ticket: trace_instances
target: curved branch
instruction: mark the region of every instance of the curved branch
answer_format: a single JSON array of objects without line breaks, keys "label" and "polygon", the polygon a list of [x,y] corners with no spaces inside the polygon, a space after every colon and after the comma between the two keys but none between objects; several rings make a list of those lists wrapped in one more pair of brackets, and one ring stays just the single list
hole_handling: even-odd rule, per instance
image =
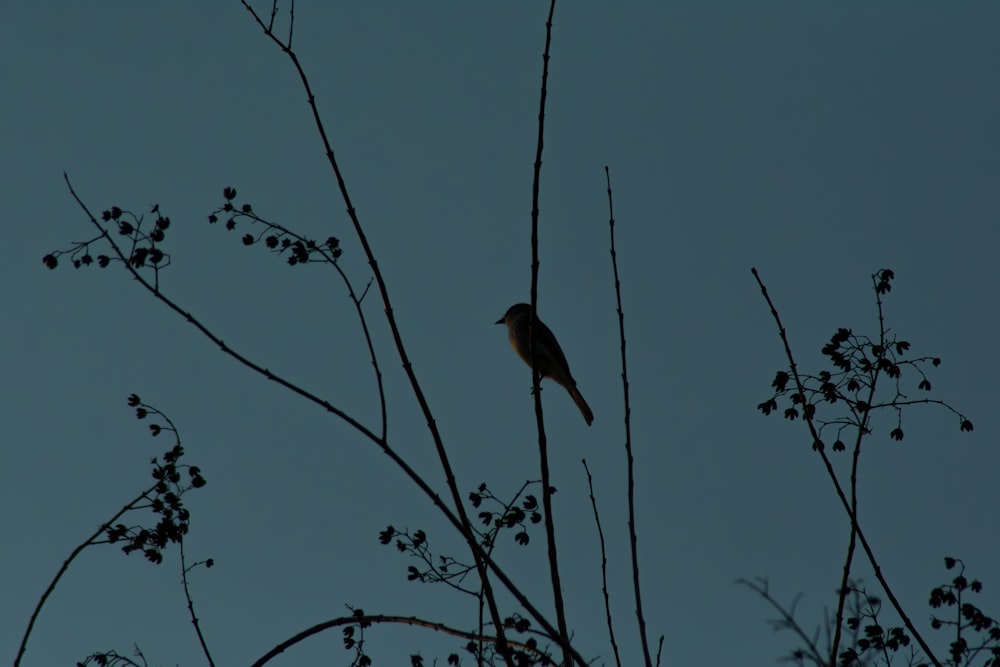
[{"label": "curved branch", "polygon": [[[252,667],[262,667],[269,661],[297,643],[331,628],[365,623],[370,624],[376,623],[399,624],[422,627],[438,632],[478,642],[491,642],[499,645],[499,638],[491,636],[485,636],[452,628],[443,624],[424,620],[413,616],[379,615],[352,615],[332,619],[313,626],[293,636],[277,645],[253,663]],[[506,639],[507,646],[531,653],[538,657],[543,664],[555,665],[551,658],[534,646]]]},{"label": "curved branch", "polygon": [[154,485],[144,491],[103,524],[89,537],[85,541],[78,545],[64,562],[40,598],[30,618],[29,623],[23,636],[14,663],[14,667],[18,667],[25,653],[32,630],[43,606],[60,580],[76,557],[87,547],[97,543],[97,538],[104,533],[107,528],[127,512],[134,508],[151,493],[155,491],[156,485]]}]

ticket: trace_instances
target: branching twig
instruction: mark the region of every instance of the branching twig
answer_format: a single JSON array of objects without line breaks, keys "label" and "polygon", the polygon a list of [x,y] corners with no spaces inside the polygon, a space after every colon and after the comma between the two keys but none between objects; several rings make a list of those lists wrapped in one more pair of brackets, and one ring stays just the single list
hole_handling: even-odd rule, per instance
[{"label": "branching twig", "polygon": [[[381,440],[387,440],[387,412],[383,378],[362,303],[372,283],[371,278],[359,297],[348,276],[339,263],[340,249],[338,240],[331,238],[323,245],[317,245],[311,240],[281,224],[261,217],[252,210],[240,210],[233,206],[228,200],[236,195],[235,189],[226,188],[227,201],[225,205],[215,210],[209,218],[209,222],[215,222],[217,214],[231,214],[230,223],[240,219],[249,219],[252,223],[259,223],[265,226],[265,230],[254,237],[248,234],[244,242],[249,239],[251,245],[264,239],[266,244],[272,251],[280,254],[286,250],[287,236],[297,241],[289,247],[301,247],[305,258],[299,261],[318,261],[311,258],[315,254],[322,257],[322,263],[332,266],[348,290],[348,295],[354,307],[361,326],[375,376],[380,407],[381,421]],[[279,233],[267,235],[275,230]]]},{"label": "branching twig", "polygon": [[[810,659],[819,667],[826,665],[824,658],[817,646],[815,640],[809,637],[794,617],[795,602],[793,602],[791,610],[787,610],[776,600],[770,595],[767,579],[759,579],[755,582],[740,578],[735,582],[748,587],[759,595],[771,605],[780,614],[781,620],[771,622],[777,629],[790,629],[798,636],[807,648]],[[836,665],[836,659],[829,663],[830,666]]]},{"label": "branching twig", "polygon": [[[868,430],[877,383],[880,375],[876,370],[869,385],[868,397],[864,404],[867,408],[863,410],[856,428],[856,437],[853,450],[850,480],[851,502],[851,523],[848,547],[846,552],[834,623],[834,635],[830,650],[830,665],[836,664],[841,639],[845,608],[849,585],[851,568],[856,547],[857,534],[858,500],[857,493],[859,461],[863,439]],[[876,299],[879,323],[879,348],[885,350],[886,332],[881,294],[876,288]],[[879,364],[874,364],[877,370]]]},{"label": "branching twig", "polygon": [[[199,620],[195,612],[189,589],[187,576],[189,571],[203,563],[196,563],[188,567],[186,563],[183,538],[180,540],[179,546],[182,576],[182,583],[185,596],[190,617],[197,634],[200,644],[210,666],[214,667],[215,664],[208,647],[200,626]],[[210,560],[206,564],[211,565]]]},{"label": "branching twig", "polygon": [[[489,580],[482,550],[478,548],[441,436],[427,400],[410,362],[392,309],[387,286],[348,192],[346,183],[320,115],[309,80],[290,42],[283,43],[263,21],[246,0],[240,1],[270,39],[290,58],[306,93],[315,124],[353,226],[374,275],[383,303],[388,324],[403,367],[425,419],[435,445],[458,516],[457,527],[470,547],[483,583],[490,611],[503,653],[504,635],[500,615]],[[508,659],[508,667],[514,667],[512,662]]]}]

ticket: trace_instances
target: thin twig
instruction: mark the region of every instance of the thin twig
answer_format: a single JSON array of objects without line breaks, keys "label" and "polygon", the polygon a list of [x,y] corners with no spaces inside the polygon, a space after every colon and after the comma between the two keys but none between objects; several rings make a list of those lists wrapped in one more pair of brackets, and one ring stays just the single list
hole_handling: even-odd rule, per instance
[{"label": "thin twig", "polygon": [[272,6],[267,28],[268,30],[272,30],[274,25],[275,20],[278,9],[278,5],[277,0],[272,0]]},{"label": "thin twig", "polygon": [[[873,600],[864,589],[861,593],[864,597],[866,602],[871,620],[876,627],[881,627],[878,621],[878,613],[881,609],[881,603]],[[889,653],[888,643],[884,641],[881,644],[881,649],[886,666],[892,663]],[[959,598],[959,607],[961,606]]]},{"label": "thin twig", "polygon": [[[744,585],[754,591],[770,604],[781,615],[781,620],[771,622],[779,628],[788,628],[798,635],[807,648],[811,659],[818,665],[824,665],[823,658],[814,640],[809,637],[795,619],[794,612],[795,603],[793,603],[791,610],[787,610],[770,595],[767,579],[758,579],[758,583],[740,578],[735,583]],[[829,665],[837,665],[836,660]]]},{"label": "thin twig", "polygon": [[[853,450],[850,480],[851,504],[851,523],[848,547],[846,553],[838,599],[837,610],[834,621],[834,635],[830,652],[830,665],[836,664],[842,633],[842,628],[849,585],[851,568],[856,547],[857,532],[858,502],[857,490],[858,484],[858,473],[861,448],[864,436],[868,431],[868,426],[871,416],[877,383],[880,376],[878,359],[875,361],[867,399],[864,403],[866,407],[858,419],[856,437]],[[884,355],[886,347],[886,332],[882,300],[879,291],[875,289],[880,331],[879,339],[880,355]]]},{"label": "thin twig", "polygon": [[637,621],[646,667],[652,667],[641,596],[640,575],[637,551],[637,534],[635,516],[634,488],[635,484],[634,471],[634,459],[632,450],[630,392],[627,369],[626,342],[620,283],[615,245],[615,222],[609,168],[605,166],[609,207],[610,251],[612,262],[616,297],[620,339],[624,411],[625,440],[624,444],[627,456],[627,465],[628,485],[627,489],[629,518],[628,522],[629,530],[632,572]]},{"label": "thin twig", "polygon": [[594,494],[592,477],[585,458],[581,460],[586,471],[589,493],[600,543],[601,557],[602,590],[604,598],[605,612],[609,635],[617,667],[621,667],[621,660],[613,626],[607,582],[607,561],[605,539]]},{"label": "thin twig", "polygon": [[209,650],[201,629],[200,624],[194,609],[193,602],[189,589],[187,576],[189,571],[202,563],[195,563],[189,568],[186,564],[183,535],[179,541],[179,546],[182,576],[182,584],[191,620],[197,634],[201,646],[210,666],[214,667],[215,664]]},{"label": "thin twig", "polygon": [[[497,514],[502,517],[506,515],[530,485],[542,483],[538,480],[526,480],[510,501],[506,503],[497,498],[491,491],[489,496],[503,507],[503,511]],[[496,525],[482,536],[487,546],[486,553],[491,558],[497,543],[496,539],[500,531],[500,526]],[[480,636],[484,636],[484,604],[482,585],[478,597],[479,602],[478,606],[477,625]],[[486,640],[480,639],[478,643],[479,656],[483,655],[484,644]]]},{"label": "thin twig", "polygon": [[[878,562],[852,510],[851,504],[846,495],[833,468],[831,461],[822,447],[816,447],[843,507],[846,511],[871,565],[876,577],[893,606],[908,629],[920,645],[926,656],[937,667],[942,666],[903,609],[882,573]],[[763,282],[755,268],[750,269],[768,305],[779,332],[799,395],[805,400],[805,391],[783,324]],[[814,443],[821,441],[812,417],[803,411],[805,420]]]},{"label": "thin twig", "polygon": [[551,585],[559,632],[558,639],[563,649],[565,666],[570,667],[572,663],[571,651],[560,577],[551,496],[551,486],[547,444],[541,400],[540,377],[535,361],[534,333],[537,328],[538,265],[538,247],[539,195],[544,135],[544,124],[549,61],[555,0],[551,0],[547,19],[539,107],[537,143],[532,187],[531,230],[531,248],[532,254],[530,300],[529,356],[531,360],[533,392],[537,426],[542,487],[542,498],[544,511]]}]

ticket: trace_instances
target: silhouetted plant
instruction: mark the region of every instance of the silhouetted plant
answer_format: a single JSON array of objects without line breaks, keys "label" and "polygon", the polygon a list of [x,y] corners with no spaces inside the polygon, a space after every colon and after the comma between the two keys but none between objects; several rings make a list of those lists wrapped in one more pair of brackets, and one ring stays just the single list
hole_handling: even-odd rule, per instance
[{"label": "silhouetted plant", "polygon": [[[821,351],[830,361],[831,369],[812,374],[792,368],[777,371],[771,385],[775,390],[774,395],[757,406],[765,416],[778,410],[778,398],[787,397],[789,406],[782,412],[786,419],[808,418],[817,424],[819,437],[827,430],[835,431],[834,451],[844,451],[846,446],[842,439],[845,429],[852,428],[859,437],[871,432],[871,418],[874,413],[890,409],[896,413],[896,426],[889,433],[890,439],[903,440],[902,420],[904,407],[919,404],[934,404],[945,408],[958,416],[960,431],[973,431],[973,423],[943,400],[927,398],[911,399],[904,391],[903,372],[910,369],[920,377],[915,388],[923,393],[932,390],[925,366],[939,366],[941,358],[929,356],[904,358],[912,345],[885,325],[882,296],[890,292],[894,272],[884,268],[872,275],[878,309],[879,329],[877,336],[856,335],[851,328],[839,327]],[[883,376],[892,382],[883,399],[877,396]],[[814,448],[826,447],[821,438],[813,441]],[[839,408],[820,408],[825,403]]]},{"label": "silhouetted plant", "polygon": [[[772,384],[774,395],[756,406],[766,416],[779,410],[778,399],[783,398],[789,402],[782,415],[787,419],[804,421],[814,450],[819,455],[843,507],[851,520],[849,539],[842,571],[836,614],[832,622],[833,636],[827,660],[820,661],[812,643],[804,654],[818,664],[825,664],[860,665],[876,651],[887,665],[893,653],[908,647],[912,636],[931,665],[941,665],[898,601],[885,578],[858,520],[857,474],[864,439],[874,433],[873,415],[887,409],[895,412],[895,425],[888,433],[890,439],[900,441],[904,438],[903,423],[904,408],[925,404],[942,407],[958,417],[960,432],[972,432],[973,423],[944,400],[929,398],[910,398],[902,382],[917,374],[916,390],[926,392],[931,390],[927,366],[939,366],[940,358],[931,356],[907,358],[911,344],[888,327],[885,320],[883,297],[891,291],[895,272],[883,268],[871,276],[877,310],[878,331],[876,335],[855,334],[850,327],[839,327],[821,351],[829,360],[831,369],[810,373],[799,369],[777,310],[756,269],[751,269],[778,327],[788,366],[776,372]],[[850,586],[854,552],[859,541],[879,583],[903,625],[886,628],[878,620],[882,600]],[[832,450],[836,453],[846,451],[844,433],[853,441],[849,485],[846,491],[828,456],[823,438],[825,431],[834,431]],[[853,591],[866,601],[857,614],[845,619],[846,597]],[[850,631],[862,630],[864,636],[856,639],[855,645],[840,651],[844,621]],[[910,665],[918,658],[917,651],[910,650]]]},{"label": "silhouetted plant", "polygon": [[252,226],[259,226],[263,228],[255,234],[245,233],[241,238],[243,245],[248,246],[258,244],[262,241],[267,248],[278,255],[287,255],[287,263],[292,266],[319,261],[335,264],[342,253],[339,239],[331,236],[321,243],[301,235],[276,222],[264,219],[253,212],[251,204],[247,203],[236,205],[232,203],[237,194],[236,189],[228,186],[224,189],[225,203],[208,215],[208,222],[215,225],[222,216],[226,217],[225,228],[230,231],[235,230],[240,221],[248,222]]},{"label": "silhouetted plant", "polygon": [[[146,217],[114,206],[101,213],[100,233],[86,241],[75,242],[67,249],[53,251],[42,257],[43,264],[50,269],[57,268],[60,257],[67,254],[75,268],[88,267],[95,261],[91,253],[91,245],[107,243],[117,252],[97,255],[96,262],[100,268],[106,268],[113,262],[124,262],[137,269],[149,269],[152,273],[152,283],[158,286],[159,271],[170,265],[170,255],[164,252],[161,245],[165,240],[167,231],[170,227],[170,219],[160,213],[159,205],[154,205],[150,212],[156,216],[151,229],[145,229]],[[124,238],[121,245],[111,242],[112,232]]]},{"label": "silhouetted plant", "polygon": [[[132,393],[128,398],[128,405],[135,409],[135,417],[139,420],[150,418],[162,420],[148,424],[148,430],[153,438],[164,432],[173,434],[174,444],[159,457],[154,457],[151,461],[154,484],[140,493],[73,550],[38,601],[23,636],[14,665],[18,665],[23,657],[35,623],[45,603],[71,564],[84,549],[101,544],[116,544],[124,541],[123,553],[141,552],[150,563],[159,564],[163,563],[163,550],[171,543],[181,545],[190,525],[190,512],[183,503],[184,496],[192,490],[203,487],[206,483],[199,467],[180,463],[184,453],[177,430],[169,417],[153,406],[142,402],[138,395]],[[113,651],[92,654],[80,664],[116,665],[123,664],[136,664],[129,658]],[[148,509],[155,521],[127,525],[118,520],[124,517],[143,514]],[[191,600],[187,593],[186,577],[189,570],[182,560],[182,578],[193,622],[197,625]],[[198,629],[203,648],[211,664],[211,658]],[[210,559],[199,563],[211,568],[214,562]],[[146,664],[142,653],[136,648],[136,655]]]},{"label": "silhouetted plant", "polygon": [[[965,575],[965,565],[959,558],[944,558],[946,570],[961,565],[959,572],[951,581],[931,589],[928,603],[932,609],[954,608],[954,617],[946,620],[932,613],[930,626],[934,629],[946,629],[955,634],[948,647],[949,658],[942,663],[954,667],[1000,667],[1000,623],[969,602],[967,596],[980,593],[984,585],[978,580],[969,581]],[[913,648],[910,636],[904,627],[897,625],[886,627],[880,619],[882,601],[854,582],[848,588],[849,610],[844,620],[848,633],[846,647],[840,654],[836,663],[840,667],[866,667],[870,665],[893,665],[903,658],[909,667],[927,667],[931,664],[924,655]],[[788,608],[771,597],[766,578],[753,581],[741,580],[737,581],[760,595],[779,613],[779,618],[769,621],[775,630],[789,630],[798,636],[802,646],[791,651],[784,660],[799,665],[812,665],[816,667],[830,667],[831,663],[818,645],[819,628],[809,636],[795,617],[799,595]],[[831,618],[823,628],[829,643],[833,635]],[[985,656],[985,662],[975,662]]]},{"label": "silhouetted plant", "polygon": [[[858,666],[877,663],[878,658],[883,659],[886,665],[892,664],[892,655],[910,646],[911,641],[904,628],[897,626],[885,628],[878,620],[883,605],[878,597],[870,595],[865,589],[852,586],[849,591],[857,596],[861,603],[857,605],[853,613],[846,617],[845,622],[848,628],[855,632],[853,645],[841,652],[839,664],[843,667]],[[908,664],[912,664],[918,657],[911,651]]]},{"label": "silhouetted plant", "polygon": [[954,607],[954,615],[953,619],[943,618],[932,614],[931,627],[935,629],[950,628],[955,634],[955,639],[949,645],[950,665],[972,665],[973,661],[985,653],[989,656],[982,667],[1000,667],[1000,623],[980,610],[977,606],[967,600],[982,591],[984,585],[978,580],[969,581],[965,574],[966,566],[961,559],[945,557],[945,569],[954,569],[956,565],[960,566],[959,572],[950,582],[933,588],[930,593],[929,605],[934,609]]},{"label": "silhouetted plant", "polygon": [[372,659],[365,653],[364,648],[365,644],[364,633],[365,629],[371,627],[371,623],[363,618],[365,615],[363,609],[355,609],[351,608],[352,615],[359,619],[358,622],[344,627],[342,631],[344,648],[349,651],[354,651],[354,656],[351,663],[352,667],[369,667],[372,663]]},{"label": "silhouetted plant", "polygon": [[133,654],[136,659],[130,658],[113,650],[106,652],[97,652],[88,656],[83,660],[76,663],[78,667],[87,667],[90,665],[96,665],[99,667],[117,667],[121,666],[132,667],[149,667],[146,659],[141,650],[136,646]]},{"label": "silhouetted plant", "polygon": [[[368,259],[373,278],[358,296],[340,267],[341,241],[332,236],[320,242],[257,214],[250,202],[238,203],[235,187],[224,187],[222,203],[208,215],[208,222],[243,232],[243,246],[261,245],[293,266],[317,263],[332,266],[343,278],[365,334],[381,401],[381,429],[366,426],[336,406],[240,354],[160,290],[160,271],[171,262],[163,247],[171,221],[154,206],[151,227],[144,217],[114,206],[95,218],[70,186],[70,192],[99,232],[93,238],[44,255],[43,264],[53,270],[66,255],[76,268],[118,262],[148,290],[240,363],[342,419],[389,457],[433,503],[467,543],[472,563],[432,552],[427,532],[386,527],[378,537],[420,563],[408,566],[409,580],[443,584],[476,597],[480,606],[475,633],[412,617],[365,614],[361,609],[313,626],[276,645],[254,664],[260,666],[302,640],[334,627],[341,628],[345,650],[353,652],[352,665],[367,667],[373,661],[366,649],[366,632],[378,624],[408,624],[459,637],[477,664],[505,663],[509,667],[556,663],[538,641],[553,642],[562,652],[562,665],[588,664],[572,644],[565,615],[557,558],[547,446],[537,370],[532,369],[538,430],[541,480],[526,483],[509,502],[498,499],[484,483],[467,496],[482,527],[469,518],[432,412],[404,348],[384,280],[348,192],[306,74],[292,46],[295,6],[290,7],[287,37],[275,34],[278,4],[273,1],[269,18],[240,0],[264,33],[289,58],[303,85],[318,133],[357,237],[356,249]],[[972,423],[945,402],[929,398],[909,399],[902,382],[914,377],[917,391],[931,391],[926,367],[939,365],[937,357],[907,357],[910,345],[884,325],[882,297],[890,291],[893,273],[885,268],[873,276],[879,320],[879,335],[856,335],[851,328],[838,328],[822,351],[832,367],[812,374],[799,372],[778,314],[760,278],[754,273],[778,326],[790,366],[774,375],[772,396],[757,406],[765,415],[777,412],[782,400],[786,419],[803,421],[851,520],[850,539],[826,656],[802,630],[791,613],[784,613],[779,627],[797,631],[807,647],[791,654],[794,661],[826,665],[862,665],[887,662],[915,638],[934,664],[938,664],[891,592],[857,520],[856,472],[863,438],[873,433],[872,415],[889,409],[897,417],[888,437],[903,440],[903,409],[916,404],[938,404],[958,416],[961,431],[972,431]],[[434,442],[451,498],[451,506],[391,447],[387,435],[385,399],[379,367],[361,303],[373,283],[382,299],[388,330]],[[123,543],[124,553],[140,551],[153,563],[163,562],[162,550],[174,542],[180,545],[183,581],[191,615],[208,659],[212,661],[194,613],[186,578],[193,567],[213,565],[210,559],[187,566],[182,546],[190,516],[181,499],[186,491],[205,484],[197,468],[178,464],[184,450],[178,444],[153,462],[156,484],[140,498],[157,519],[156,524],[129,526],[112,518],[84,546],[100,542]],[[498,565],[493,556],[502,531],[510,530],[519,546],[531,545],[529,527],[544,522],[555,625],[549,621]],[[962,598],[964,590],[978,590],[960,577],[932,592],[932,604],[958,606],[957,621],[937,621],[937,628],[954,623],[959,635],[950,652],[955,666],[988,650],[997,656],[996,624]],[[621,340],[632,574],[638,628],[645,666],[653,666],[643,613],[636,541],[633,458],[623,313],[616,258],[610,176],[607,170],[612,256]],[[547,19],[531,212],[532,312],[537,302],[538,204],[553,2]],[[883,627],[881,601],[849,581],[856,541],[860,539],[884,591],[904,625]],[[846,451],[844,433],[855,435],[849,494],[834,472],[823,439],[833,439],[832,451]],[[606,615],[616,662],[620,665],[608,601],[604,539],[588,469],[592,505],[601,541]],[[498,580],[521,609],[502,615],[491,588]],[[91,654],[86,664],[139,664],[114,652]],[[139,419],[161,414],[134,396],[129,399]],[[961,634],[986,633],[987,638],[973,648]],[[750,585],[778,608],[764,584]],[[409,657],[413,667],[423,667],[427,660],[416,652]],[[530,484],[540,485],[541,500],[525,492]],[[106,244],[107,254],[93,256],[91,245]],[[461,664],[459,652],[447,656],[448,665]],[[152,435],[174,428],[151,424]],[[849,647],[838,653],[846,626]],[[477,587],[464,583],[472,572],[478,576]]]},{"label": "silhouetted plant", "polygon": [[[391,525],[379,533],[379,542],[385,545],[394,544],[397,550],[421,562],[419,566],[411,565],[407,567],[407,580],[425,583],[443,583],[457,591],[476,597],[479,603],[478,635],[485,634],[485,621],[482,614],[484,592],[482,586],[471,588],[464,584],[466,578],[475,571],[475,566],[448,555],[433,555],[427,535],[423,530],[401,530]],[[498,536],[504,530],[515,530],[514,541],[523,547],[530,543],[526,525],[539,523],[542,519],[535,496],[525,493],[529,487],[539,485],[537,481],[528,481],[523,484],[510,501],[503,501],[493,494],[484,482],[468,495],[473,508],[480,509],[479,518],[486,531],[476,530],[480,544],[489,556],[493,558]],[[465,647],[477,657],[477,664],[490,664],[498,657],[492,644],[471,642]],[[520,633],[527,632],[531,622],[516,614],[503,620],[504,629],[513,629]],[[530,662],[540,658],[529,650],[526,657],[513,656],[521,665],[524,659]],[[532,639],[529,646],[535,650],[538,644]],[[538,633],[547,639],[555,639],[544,633]]]},{"label": "silhouetted plant", "polygon": [[[491,578],[499,581],[548,634],[562,644],[566,662],[586,663],[570,644],[561,599],[556,600],[557,630],[491,558],[492,542],[487,546],[479,542],[484,534],[475,528],[466,513],[436,422],[407,356],[394,316],[387,287],[350,198],[305,73],[292,47],[295,8],[290,6],[287,36],[279,37],[274,30],[278,3],[272,3],[270,16],[260,14],[245,0],[243,5],[264,32],[290,59],[301,79],[322,143],[346,205],[349,218],[373,273],[373,279],[383,303],[389,329],[407,377],[423,412],[445,475],[453,505],[448,507],[436,492],[389,445],[386,435],[386,407],[380,372],[365,319],[360,306],[367,290],[357,297],[336,261],[341,254],[340,241],[333,237],[318,243],[284,226],[257,215],[250,203],[236,203],[236,189],[228,186],[223,191],[224,202],[209,216],[209,222],[218,222],[221,216],[226,218],[225,226],[231,231],[244,224],[257,232],[243,235],[243,245],[261,244],[286,258],[290,265],[320,262],[331,264],[345,280],[364,330],[378,384],[382,421],[380,434],[364,425],[327,401],[279,376],[236,351],[160,289],[158,244],[162,239],[162,230],[155,232],[155,236],[144,235],[138,216],[119,225],[118,234],[126,237],[126,243],[117,242],[107,227],[109,221],[119,222],[125,213],[115,206],[98,222],[66,179],[71,194],[100,233],[93,240],[44,256],[45,265],[54,268],[63,253],[89,255],[89,244],[102,240],[111,247],[105,267],[116,258],[142,286],[170,308],[182,316],[229,355],[251,369],[340,417],[386,453],[434,503],[460,533],[470,548],[481,586],[481,600],[485,601],[491,618],[498,656],[510,667],[514,667],[515,661],[505,636],[505,628],[492,589]],[[516,538],[525,544],[528,540],[523,521],[537,515],[530,502],[527,508],[509,508],[498,527],[517,528]],[[139,531],[133,535],[119,532],[114,537],[136,539],[144,546],[151,537]],[[553,3],[550,8],[544,61],[547,69],[548,51],[551,35]],[[425,539],[410,541],[415,554],[421,554],[426,546]],[[550,566],[557,577],[553,545],[550,538]],[[547,504],[550,490],[543,488],[543,499]],[[154,269],[151,277],[139,272],[148,268]],[[556,581],[554,588],[557,599],[562,595]],[[545,87],[543,82],[542,97],[544,109]],[[546,478],[547,472],[543,465],[542,476]]]},{"label": "silhouetted plant", "polygon": [[[489,548],[495,544],[498,534],[503,530],[516,530],[514,540],[523,547],[531,541],[528,532],[528,524],[539,524],[543,519],[536,496],[524,493],[528,487],[540,485],[539,481],[530,481],[523,484],[511,501],[503,502],[489,490],[486,483],[482,483],[476,491],[469,493],[469,499],[473,507],[480,510],[478,517],[483,525],[489,527],[488,531],[480,534],[482,546]],[[495,509],[490,509],[491,504]],[[556,492],[554,488],[550,492]],[[523,494],[524,499],[520,500]]]}]

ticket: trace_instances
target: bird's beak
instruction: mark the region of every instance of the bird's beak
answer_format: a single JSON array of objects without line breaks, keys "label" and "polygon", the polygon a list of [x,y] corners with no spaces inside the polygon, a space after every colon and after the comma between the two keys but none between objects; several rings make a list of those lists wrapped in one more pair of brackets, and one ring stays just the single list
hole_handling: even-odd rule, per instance
[{"label": "bird's beak", "polygon": [[504,324],[505,322],[505,318],[503,317],[494,323],[497,324]]}]

